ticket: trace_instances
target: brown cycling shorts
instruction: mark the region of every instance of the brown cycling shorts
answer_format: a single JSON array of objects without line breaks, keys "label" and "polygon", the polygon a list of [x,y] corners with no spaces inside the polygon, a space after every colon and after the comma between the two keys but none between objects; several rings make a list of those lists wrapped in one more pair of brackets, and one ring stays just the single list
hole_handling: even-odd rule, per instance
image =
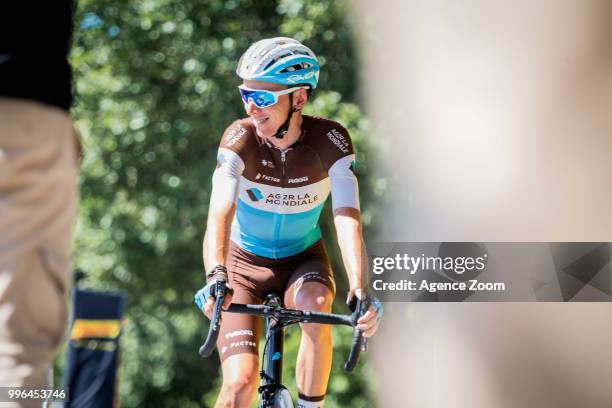
[{"label": "brown cycling shorts", "polygon": [[[283,297],[291,286],[296,288],[305,282],[313,281],[322,283],[335,295],[335,284],[328,256],[321,240],[317,242],[299,254],[279,259],[272,259],[258,256],[242,249],[236,244],[230,241],[229,255],[226,264],[228,271],[230,285],[234,291],[232,302],[247,304],[262,304],[267,294],[274,293]],[[258,355],[258,346],[263,324],[262,318],[245,314],[225,313],[223,317],[220,332],[217,343],[217,348],[222,362],[231,355],[244,353]]]}]

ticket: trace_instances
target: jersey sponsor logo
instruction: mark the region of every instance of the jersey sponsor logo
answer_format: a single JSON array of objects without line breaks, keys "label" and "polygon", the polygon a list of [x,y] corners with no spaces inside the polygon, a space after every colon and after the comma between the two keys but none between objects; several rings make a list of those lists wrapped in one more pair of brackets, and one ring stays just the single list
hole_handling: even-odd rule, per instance
[{"label": "jersey sponsor logo", "polygon": [[304,177],[289,179],[288,178],[288,182],[289,184],[296,183],[300,183],[305,182],[309,180],[309,178],[308,176],[304,176]]},{"label": "jersey sponsor logo", "polygon": [[308,193],[300,194],[269,193],[266,197],[265,203],[269,204],[287,206],[291,207],[298,206],[306,205],[314,203],[318,201],[318,195],[309,195]]},{"label": "jersey sponsor logo", "polygon": [[257,180],[262,179],[268,181],[274,182],[276,183],[280,183],[281,180],[278,178],[271,176],[269,176],[264,174],[258,173],[255,178]]},{"label": "jersey sponsor logo", "polygon": [[255,342],[246,340],[242,340],[244,341],[233,342],[230,344],[230,348],[239,347],[255,347],[257,346]]},{"label": "jersey sponsor logo", "polygon": [[254,335],[252,330],[244,329],[243,330],[239,330],[231,332],[226,334],[226,339],[239,336],[250,336],[252,337]]},{"label": "jersey sponsor logo", "polygon": [[346,137],[337,130],[333,129],[327,133],[326,136],[342,153],[347,154],[349,153],[349,143]]},{"label": "jersey sponsor logo", "polygon": [[241,126],[242,125],[238,125],[230,131],[226,136],[225,139],[227,148],[228,147],[230,147],[239,141],[243,135],[247,132],[247,129]]},{"label": "jersey sponsor logo", "polygon": [[264,197],[260,190],[256,188],[252,188],[247,190],[246,191],[248,195],[251,200],[256,202],[260,200]]},{"label": "jersey sponsor logo", "polygon": [[312,271],[314,272],[309,272],[305,274],[298,279],[299,285],[303,284],[304,282],[311,281],[319,281],[324,283],[327,282],[327,278],[319,273],[320,272]]},{"label": "jersey sponsor logo", "polygon": [[271,161],[263,159],[261,162],[262,166],[270,168],[275,168],[274,163]]}]

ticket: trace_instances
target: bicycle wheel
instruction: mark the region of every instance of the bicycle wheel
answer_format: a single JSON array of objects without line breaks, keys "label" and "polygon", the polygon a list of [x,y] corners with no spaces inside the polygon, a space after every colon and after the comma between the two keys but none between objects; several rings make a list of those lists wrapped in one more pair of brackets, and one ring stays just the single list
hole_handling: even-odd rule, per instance
[{"label": "bicycle wheel", "polygon": [[285,387],[281,386],[275,390],[270,402],[261,401],[258,408],[294,408],[293,401],[289,392]]}]

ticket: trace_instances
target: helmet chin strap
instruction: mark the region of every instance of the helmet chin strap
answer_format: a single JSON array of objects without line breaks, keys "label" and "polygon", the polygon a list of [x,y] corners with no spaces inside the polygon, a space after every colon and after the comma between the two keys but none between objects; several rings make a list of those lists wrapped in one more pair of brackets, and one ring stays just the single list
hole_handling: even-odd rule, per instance
[{"label": "helmet chin strap", "polygon": [[291,93],[290,92],[289,97],[290,109],[287,116],[286,120],[284,122],[279,128],[275,134],[274,137],[278,139],[283,139],[286,134],[288,131],[291,119],[294,113],[298,111],[300,109],[295,109],[293,106],[293,94]]}]

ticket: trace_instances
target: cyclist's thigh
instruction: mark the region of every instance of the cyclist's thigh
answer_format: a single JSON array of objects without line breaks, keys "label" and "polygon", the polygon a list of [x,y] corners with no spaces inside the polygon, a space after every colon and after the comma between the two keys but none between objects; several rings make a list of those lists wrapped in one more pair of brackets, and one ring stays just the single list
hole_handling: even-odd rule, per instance
[{"label": "cyclist's thigh", "polygon": [[284,302],[288,307],[295,308],[295,296],[305,283],[315,282],[328,289],[332,297],[335,295],[336,287],[329,259],[321,242],[319,242],[305,252],[303,261],[296,267],[288,281],[285,290]]},{"label": "cyclist's thigh", "polygon": [[[231,313],[224,313],[223,316],[219,336],[217,342],[217,347],[221,362],[231,355],[240,354],[247,354],[258,355],[258,347],[259,337],[261,330],[261,325],[258,318],[250,315]],[[238,285],[233,285],[234,291],[233,302],[251,304],[259,302],[245,291]]]},{"label": "cyclist's thigh", "polygon": [[[232,313],[224,313],[223,316],[219,336],[217,342],[217,347],[222,364],[229,356],[240,354],[248,354],[258,357],[258,346],[262,325],[261,318],[251,315]],[[234,291],[232,302],[246,304],[257,304],[261,303],[260,299],[256,296],[252,283],[244,275],[234,272],[236,263],[234,254],[230,250],[230,255],[227,262],[229,278],[229,283]]]}]

